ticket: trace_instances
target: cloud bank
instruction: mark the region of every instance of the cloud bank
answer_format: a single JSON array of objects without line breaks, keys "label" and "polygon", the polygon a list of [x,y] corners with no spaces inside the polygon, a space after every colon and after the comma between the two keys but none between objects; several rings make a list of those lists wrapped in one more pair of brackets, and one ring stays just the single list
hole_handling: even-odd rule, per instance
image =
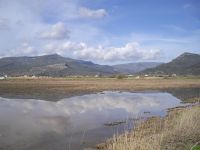
[{"label": "cloud bank", "polygon": [[129,43],[121,47],[105,47],[100,45],[96,47],[94,47],[90,46],[85,43],[77,43],[68,41],[61,44],[48,44],[44,47],[44,51],[47,53],[51,51],[53,51],[59,54],[64,55],[65,55],[70,52],[72,53],[73,58],[77,58],[81,59],[101,61],[109,62],[122,61],[131,61],[146,60],[150,60],[159,58],[161,54],[160,50],[150,50],[142,49],[139,44],[135,42]]}]

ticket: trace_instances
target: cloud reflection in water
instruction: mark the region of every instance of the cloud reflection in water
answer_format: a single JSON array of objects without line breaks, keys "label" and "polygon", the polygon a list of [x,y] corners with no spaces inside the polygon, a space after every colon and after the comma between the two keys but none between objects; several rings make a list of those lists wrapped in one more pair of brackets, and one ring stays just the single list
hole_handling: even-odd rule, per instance
[{"label": "cloud reflection in water", "polygon": [[125,119],[129,117],[133,118],[145,111],[149,111],[155,115],[163,115],[166,108],[177,106],[181,101],[167,93],[144,93],[112,92],[105,92],[103,93],[93,94],[63,99],[57,102],[29,99],[12,99],[0,98],[0,134],[5,136],[3,141],[0,137],[0,142],[5,142],[10,141],[12,144],[21,139],[31,139],[32,142],[36,141],[38,143],[37,139],[42,139],[37,136],[42,135],[46,135],[47,133],[51,133],[62,136],[71,135],[79,133],[86,131],[98,130],[104,126],[102,125],[106,122],[115,121]]}]

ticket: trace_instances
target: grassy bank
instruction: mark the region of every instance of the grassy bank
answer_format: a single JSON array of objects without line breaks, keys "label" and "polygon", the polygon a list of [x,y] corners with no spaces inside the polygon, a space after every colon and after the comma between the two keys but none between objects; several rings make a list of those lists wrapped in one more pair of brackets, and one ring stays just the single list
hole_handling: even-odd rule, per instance
[{"label": "grassy bank", "polygon": [[197,106],[192,106],[185,108],[174,108],[169,111],[167,116],[163,118],[157,117],[153,117],[143,122],[138,122],[134,130],[130,132],[125,133],[119,136],[115,136],[111,139],[107,140],[106,143],[100,144],[96,147],[91,150],[97,149],[106,150],[167,150],[193,150],[198,149],[200,142],[200,105]]}]

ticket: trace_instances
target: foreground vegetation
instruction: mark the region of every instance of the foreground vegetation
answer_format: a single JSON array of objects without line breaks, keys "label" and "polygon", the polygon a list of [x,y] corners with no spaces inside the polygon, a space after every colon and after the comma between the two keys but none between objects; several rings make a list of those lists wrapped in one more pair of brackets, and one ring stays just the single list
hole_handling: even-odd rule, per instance
[{"label": "foreground vegetation", "polygon": [[133,131],[124,133],[124,134],[119,136],[115,136],[111,139],[107,140],[106,143],[100,144],[91,150],[97,149],[106,150],[165,150],[194,150],[198,149],[200,142],[200,105],[194,105],[196,106],[181,107],[173,109],[169,111],[167,116],[163,118],[157,117],[153,117],[147,120],[140,122],[142,121],[136,123],[136,127]]}]

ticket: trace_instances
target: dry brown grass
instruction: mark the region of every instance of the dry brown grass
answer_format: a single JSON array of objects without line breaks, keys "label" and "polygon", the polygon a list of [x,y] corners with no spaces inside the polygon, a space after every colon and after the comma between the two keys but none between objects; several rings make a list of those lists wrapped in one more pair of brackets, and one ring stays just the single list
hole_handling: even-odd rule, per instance
[{"label": "dry brown grass", "polygon": [[3,94],[10,93],[25,94],[34,93],[39,95],[43,93],[54,93],[54,95],[60,95],[64,94],[67,96],[71,96],[80,94],[85,93],[89,93],[102,91],[107,90],[124,90],[128,91],[141,90],[157,90],[169,88],[193,88],[200,87],[200,79],[141,79],[137,80],[131,79],[124,79],[120,80],[116,79],[109,79],[105,78],[99,79],[90,78],[72,79],[68,80],[64,78],[52,78],[48,79],[43,78],[45,79],[15,79],[1,80],[0,83],[0,94],[3,93]]},{"label": "dry brown grass", "polygon": [[165,118],[154,117],[149,119],[144,122],[138,123],[136,128],[132,131],[119,136],[115,136],[111,139],[107,140],[107,142],[103,144],[99,144],[96,149],[109,150],[190,150],[196,143],[200,142],[200,106],[192,106],[194,107],[182,108],[176,108],[170,111]]},{"label": "dry brown grass", "polygon": [[136,90],[147,89],[161,89],[175,87],[177,88],[182,87],[200,87],[200,79],[136,79],[138,80],[130,79],[124,79],[120,80],[116,79],[107,79],[109,78],[101,79],[75,79],[67,80],[64,78],[49,78],[51,79],[46,78],[48,79],[14,79],[4,80],[0,81],[0,87],[13,87],[11,86],[20,87],[36,87],[34,86],[41,87],[49,87],[54,88],[52,87],[60,88],[58,87],[73,88],[73,91],[74,90],[83,89],[81,90],[88,89],[114,89],[118,90],[122,89],[127,90],[132,89]]}]

